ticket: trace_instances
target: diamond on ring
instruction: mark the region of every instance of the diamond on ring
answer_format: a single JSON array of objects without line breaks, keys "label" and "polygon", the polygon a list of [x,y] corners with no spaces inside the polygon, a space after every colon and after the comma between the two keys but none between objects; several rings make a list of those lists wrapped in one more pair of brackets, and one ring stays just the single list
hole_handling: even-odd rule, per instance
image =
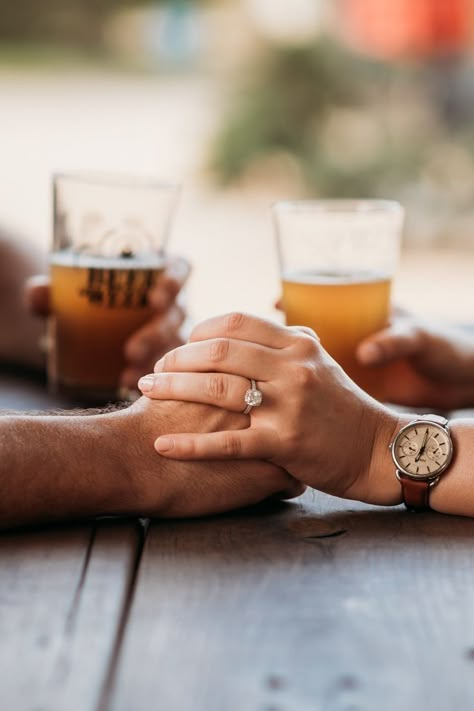
[{"label": "diamond on ring", "polygon": [[256,381],[252,379],[251,382],[251,388],[246,391],[244,399],[246,406],[242,414],[248,414],[252,408],[261,406],[263,400],[263,396],[262,392],[258,389],[256,385]]}]

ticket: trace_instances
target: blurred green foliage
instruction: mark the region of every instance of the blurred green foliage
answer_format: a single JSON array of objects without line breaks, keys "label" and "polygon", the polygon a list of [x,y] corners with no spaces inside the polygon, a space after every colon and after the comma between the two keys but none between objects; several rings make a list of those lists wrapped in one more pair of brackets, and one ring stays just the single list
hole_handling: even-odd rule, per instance
[{"label": "blurred green foliage", "polygon": [[[409,117],[398,126],[393,114],[411,113],[411,104],[417,104],[417,96],[426,98],[426,78],[423,67],[393,65],[363,57],[327,39],[321,39],[312,46],[273,48],[268,50],[265,57],[248,72],[249,79],[238,93],[216,139],[211,163],[219,181],[226,185],[245,176],[246,171],[261,160],[276,155],[289,156],[297,167],[307,193],[325,196],[373,196],[396,193],[397,189],[417,179],[430,155],[435,138],[430,127],[411,126]],[[361,122],[366,125],[362,135],[359,130]]]}]

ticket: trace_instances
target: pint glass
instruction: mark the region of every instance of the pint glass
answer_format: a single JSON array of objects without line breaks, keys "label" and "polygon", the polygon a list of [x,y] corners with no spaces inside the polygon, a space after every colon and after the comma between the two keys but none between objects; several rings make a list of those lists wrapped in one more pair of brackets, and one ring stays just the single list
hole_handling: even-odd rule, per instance
[{"label": "pint glass", "polygon": [[48,370],[50,384],[54,390],[83,402],[98,403],[116,399],[122,395],[119,391],[120,375],[125,365],[124,344],[131,334],[147,322],[153,313],[148,301],[148,292],[157,285],[165,264],[165,250],[178,193],[178,186],[148,179],[124,177],[105,174],[76,173],[57,175],[53,179],[54,219],[53,249],[50,255],[51,302],[50,339]]},{"label": "pint glass", "polygon": [[365,338],[388,324],[392,278],[398,261],[404,212],[399,203],[388,201],[362,201],[328,200],[320,201],[279,202],[273,206],[282,284],[282,305],[288,325],[303,325],[311,327],[318,335],[324,348],[334,357],[352,379],[373,396],[384,399],[384,368],[366,368],[359,365],[355,356],[357,345]]}]

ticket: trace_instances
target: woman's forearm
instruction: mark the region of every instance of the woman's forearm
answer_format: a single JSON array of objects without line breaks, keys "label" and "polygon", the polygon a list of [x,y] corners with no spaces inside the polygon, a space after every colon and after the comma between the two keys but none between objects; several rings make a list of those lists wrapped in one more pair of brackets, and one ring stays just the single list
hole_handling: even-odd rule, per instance
[{"label": "woman's forearm", "polygon": [[434,510],[445,513],[474,517],[474,419],[456,419],[451,421],[450,428],[454,446],[454,457],[452,463],[431,493],[430,500],[431,506]]},{"label": "woman's forearm", "polygon": [[[442,474],[439,481],[430,491],[430,506],[433,510],[443,513],[474,517],[474,419],[453,419],[449,424],[453,445],[453,459],[447,470]],[[372,460],[365,499],[368,503],[395,505],[402,502],[402,492],[401,485],[395,474],[395,466],[388,446],[401,427],[416,419],[417,415],[403,415],[398,418],[394,415],[387,419],[387,426],[381,428],[378,434]]]}]

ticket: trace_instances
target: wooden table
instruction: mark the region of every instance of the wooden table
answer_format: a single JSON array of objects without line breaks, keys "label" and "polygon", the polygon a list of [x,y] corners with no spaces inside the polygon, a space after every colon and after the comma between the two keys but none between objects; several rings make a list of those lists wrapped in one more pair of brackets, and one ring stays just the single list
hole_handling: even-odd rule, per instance
[{"label": "wooden table", "polygon": [[[159,522],[101,520],[90,524],[28,530],[0,535],[0,708],[10,711],[364,711],[474,709],[474,520],[431,514],[407,514],[400,508],[390,510],[357,504],[310,492],[293,504],[268,506],[204,520]],[[40,407],[49,402],[40,386],[22,384],[11,377],[0,379],[0,406]]]}]

